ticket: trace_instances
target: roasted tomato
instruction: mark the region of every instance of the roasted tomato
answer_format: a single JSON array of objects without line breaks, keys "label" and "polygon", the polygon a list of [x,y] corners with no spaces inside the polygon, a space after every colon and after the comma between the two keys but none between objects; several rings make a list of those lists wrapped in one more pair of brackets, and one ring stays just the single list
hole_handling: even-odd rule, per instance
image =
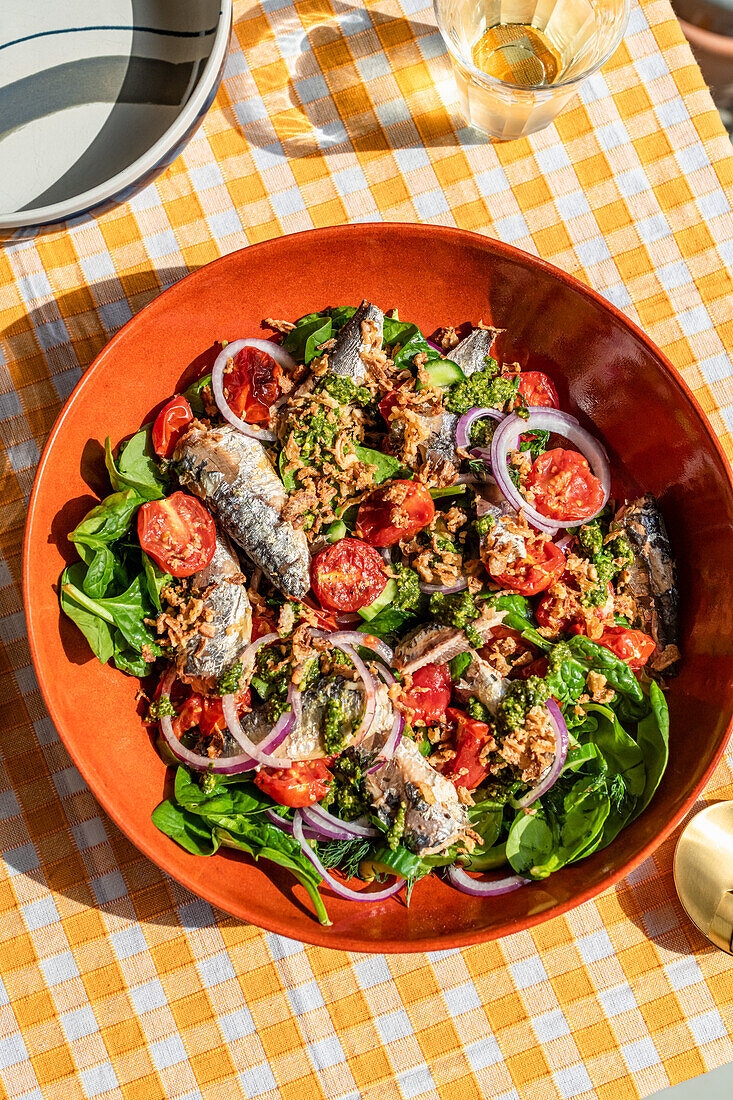
[{"label": "roasted tomato", "polygon": [[532,676],[537,676],[543,679],[547,676],[549,666],[548,657],[541,656],[536,658],[528,664],[524,665],[517,669],[515,674],[517,679],[527,679]]},{"label": "roasted tomato", "polygon": [[388,579],[384,572],[384,563],[378,552],[364,542],[354,538],[343,538],[315,555],[311,563],[311,582],[314,593],[324,608],[330,611],[354,612],[371,604],[384,589]]},{"label": "roasted tomato", "polygon": [[497,664],[497,654],[504,659],[512,670],[518,665],[521,669],[532,657],[535,651],[533,647],[524,639],[519,631],[500,625],[491,629],[491,633],[486,643],[479,651],[479,655],[492,664]]},{"label": "roasted tomato", "polygon": [[228,363],[224,372],[223,383],[224,396],[233,412],[248,423],[254,423],[268,419],[272,405],[280,395],[279,381],[282,375],[282,368],[272,357],[265,352],[256,348],[244,347]]},{"label": "roasted tomato", "polygon": [[390,413],[397,401],[398,395],[398,390],[394,390],[387,393],[380,401],[378,407],[381,414],[385,421],[390,422]]},{"label": "roasted tomato", "polygon": [[581,604],[576,583],[573,577],[567,574],[540,599],[535,611],[535,617],[539,625],[556,633],[565,632],[584,634],[595,641],[600,637],[605,625],[613,616],[613,590],[610,582],[607,587],[608,596],[606,602],[598,607],[586,607]]},{"label": "roasted tomato", "polygon": [[652,637],[639,630],[618,625],[606,627],[597,642],[608,649],[627,664],[634,670],[639,670],[644,667],[656,649],[656,643]]},{"label": "roasted tomato", "polygon": [[320,801],[328,792],[332,776],[323,759],[318,760],[294,762],[290,768],[280,769],[261,767],[254,778],[255,785],[280,805],[292,807],[305,807]]},{"label": "roasted tomato", "polygon": [[518,392],[522,395],[529,406],[550,407],[559,408],[559,398],[555,387],[549,376],[543,372],[537,371],[528,371],[520,373],[519,378]]},{"label": "roasted tomato", "polygon": [[553,585],[562,575],[565,569],[566,559],[564,553],[551,541],[539,536],[525,541],[529,556],[514,563],[504,572],[493,575],[495,580],[505,588],[510,588],[524,596],[533,596]]},{"label": "roasted tomato", "polygon": [[456,786],[463,787],[470,791],[476,789],[485,779],[489,773],[488,764],[481,761],[481,756],[488,745],[489,750],[496,746],[489,725],[472,718],[466,713],[450,706],[446,712],[449,721],[457,726],[454,741],[455,757],[441,768],[443,774],[454,782]]},{"label": "roasted tomato", "polygon": [[436,721],[442,718],[450,701],[452,689],[452,682],[448,665],[425,664],[412,674],[412,685],[410,689],[401,693],[401,705],[413,711],[416,718],[429,722]]},{"label": "roasted tomato", "polygon": [[360,505],[357,517],[356,534],[373,546],[383,547],[392,546],[404,539],[411,538],[431,522],[435,514],[435,506],[429,491],[420,483],[407,480],[395,480],[385,487],[375,490]]},{"label": "roasted tomato", "polygon": [[179,394],[170,400],[161,410],[155,420],[152,431],[152,442],[154,450],[160,457],[167,458],[171,456],[180,437],[193,419],[193,413],[187,400],[184,396]]},{"label": "roasted tomato", "polygon": [[[185,701],[179,709],[178,715],[171,721],[175,735],[179,738],[187,731],[197,725],[203,736],[210,737],[217,731],[222,732],[226,726],[221,697],[205,695],[194,691]],[[235,703],[239,714],[250,707],[250,697],[249,688],[235,696]]]},{"label": "roasted tomato", "polygon": [[266,616],[253,612],[252,619],[252,630],[251,639],[254,641],[261,637],[273,632],[275,628],[273,621]]},{"label": "roasted tomato", "polygon": [[585,457],[578,452],[556,448],[541,454],[534,462],[527,481],[527,488],[534,493],[534,507],[543,515],[555,520],[585,520],[595,515],[604,503],[604,493],[601,483],[593,474]]},{"label": "roasted tomato", "polygon": [[166,499],[147,502],[141,506],[138,513],[137,529],[141,547],[156,563],[164,571],[176,577],[190,576],[206,567],[214,556],[216,541],[216,531],[213,518],[203,505],[195,498],[179,490]]}]

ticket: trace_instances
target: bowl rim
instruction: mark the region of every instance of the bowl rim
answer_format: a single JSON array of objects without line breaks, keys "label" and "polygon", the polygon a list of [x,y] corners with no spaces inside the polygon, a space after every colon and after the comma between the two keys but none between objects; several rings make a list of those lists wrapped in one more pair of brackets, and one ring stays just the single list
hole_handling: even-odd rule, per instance
[{"label": "bowl rim", "polygon": [[[277,249],[278,243],[293,236],[309,238],[325,243],[348,233],[368,235],[376,230],[395,234],[415,233],[473,246],[480,243],[504,258],[542,270],[606,310],[651,350],[668,376],[693,409],[720,460],[729,493],[733,499],[733,468],[700,403],[667,357],[641,328],[598,292],[564,270],[521,249],[485,235],[453,227],[405,222],[366,222],[318,228],[274,238],[235,250],[208,263],[162,291],[118,330],[93,360],[63,405],[45,443],[29,500],[22,550],[22,595],[33,667],[38,671],[35,625],[30,611],[29,578],[32,549],[30,534],[39,489],[51,451],[73,404],[93,376],[104,369],[105,360],[149,308],[185,281],[244,252]],[[381,937],[378,945],[359,941],[357,947],[348,933],[336,938],[314,920],[302,926],[306,943],[336,949],[382,954],[431,951],[467,947],[526,930],[578,907],[608,889],[646,860],[682,822],[714,771],[725,750],[733,728],[733,717],[703,774],[675,814],[643,848],[598,885],[586,888],[577,895],[523,919],[518,927],[479,929],[476,933],[451,932],[410,941]],[[115,809],[114,799],[105,792],[98,793],[89,782],[85,765],[65,740],[61,724],[57,723],[55,701],[47,692],[47,679],[38,675],[42,697],[62,741],[100,805],[135,847],[158,867],[195,894],[236,918],[251,922],[251,918],[241,912],[233,913],[225,891],[206,884],[204,891],[192,874],[174,875],[165,867],[153,845],[132,836],[126,821]],[[271,921],[256,925],[267,931],[293,939],[292,923],[274,913]]]},{"label": "bowl rim", "polygon": [[221,0],[214,39],[208,58],[190,97],[182,107],[174,121],[149,149],[124,169],[97,186],[67,199],[46,206],[16,212],[0,213],[0,231],[42,226],[64,221],[84,214],[116,196],[127,188],[136,184],[163,162],[167,154],[181,141],[196,118],[205,111],[207,98],[218,82],[218,76],[228,51],[233,21],[233,0]]}]

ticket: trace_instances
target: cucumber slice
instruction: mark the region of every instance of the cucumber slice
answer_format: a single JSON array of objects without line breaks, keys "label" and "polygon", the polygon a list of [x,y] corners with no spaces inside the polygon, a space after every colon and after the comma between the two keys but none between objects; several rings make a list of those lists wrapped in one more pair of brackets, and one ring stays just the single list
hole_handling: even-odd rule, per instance
[{"label": "cucumber slice", "polygon": [[[423,373],[427,375],[430,381],[430,385],[444,388],[465,379],[465,375],[458,365],[447,359],[435,359],[427,362],[423,367]],[[416,390],[424,389],[424,384],[419,381],[416,385]]]},{"label": "cucumber slice", "polygon": [[397,586],[394,580],[390,579],[381,593],[371,604],[365,607],[358,609],[358,614],[368,622],[377,616],[381,611],[392,603],[397,593]]},{"label": "cucumber slice", "polygon": [[348,530],[343,520],[334,520],[328,527],[325,533],[330,543],[334,543],[348,536]]}]

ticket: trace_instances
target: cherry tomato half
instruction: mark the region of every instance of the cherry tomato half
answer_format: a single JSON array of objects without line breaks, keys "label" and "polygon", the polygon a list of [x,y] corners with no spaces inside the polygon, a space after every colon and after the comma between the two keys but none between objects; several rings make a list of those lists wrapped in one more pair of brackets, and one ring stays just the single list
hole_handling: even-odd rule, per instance
[{"label": "cherry tomato half", "polygon": [[155,420],[152,431],[152,442],[154,450],[160,457],[170,458],[179,439],[193,419],[193,413],[185,396],[178,394],[173,397],[161,410]]},{"label": "cherry tomato half", "polygon": [[597,642],[608,649],[618,657],[629,665],[632,670],[639,670],[644,667],[656,649],[654,638],[639,630],[618,625],[606,627]]},{"label": "cherry tomato half", "polygon": [[604,501],[604,493],[601,483],[593,474],[585,457],[578,452],[556,448],[539,456],[534,462],[527,481],[527,486],[534,494],[534,506],[541,514],[557,520],[580,520],[589,519],[598,512]]},{"label": "cherry tomato half", "polygon": [[442,767],[442,772],[458,786],[462,786],[470,791],[476,789],[485,779],[489,773],[488,764],[481,763],[480,754],[486,745],[493,745],[494,740],[490,728],[487,724],[474,719],[456,708],[449,707],[446,712],[448,719],[457,726],[454,740],[455,758]]},{"label": "cherry tomato half", "polygon": [[402,706],[413,710],[415,718],[429,722],[436,721],[442,718],[450,701],[452,690],[452,681],[448,665],[425,664],[412,674],[412,685],[410,689],[401,693],[400,701]]},{"label": "cherry tomato half", "polygon": [[493,575],[495,580],[505,588],[510,588],[524,596],[533,596],[553,585],[562,575],[565,569],[566,559],[564,554],[553,542],[537,537],[525,540],[528,556],[516,562],[505,572]]},{"label": "cherry tomato half", "polygon": [[548,375],[540,371],[527,371],[519,374],[518,392],[522,395],[529,406],[550,407],[559,408],[559,399],[555,386]]},{"label": "cherry tomato half", "polygon": [[269,418],[271,405],[276,401],[280,394],[279,380],[282,375],[282,368],[270,355],[256,348],[244,347],[228,363],[223,375],[223,389],[227,402],[234,413],[249,423],[255,423]]},{"label": "cherry tomato half", "polygon": [[177,577],[190,576],[206,567],[214,556],[216,541],[216,530],[213,518],[200,501],[184,492],[177,491],[168,498],[145,503],[139,508],[137,524],[138,535],[141,547],[163,571]]},{"label": "cherry tomato half", "polygon": [[388,580],[383,571],[384,563],[378,552],[364,542],[354,538],[343,538],[316,554],[311,563],[311,583],[315,595],[326,610],[354,612],[371,604],[384,589]]},{"label": "cherry tomato half", "polygon": [[254,779],[255,785],[280,805],[295,807],[305,807],[320,801],[328,792],[332,776],[323,759],[308,761],[296,761],[288,769],[280,769],[261,767]]},{"label": "cherry tomato half", "polygon": [[357,535],[372,546],[383,547],[391,546],[405,539],[412,537],[431,522],[435,514],[435,506],[428,489],[420,483],[407,480],[395,480],[388,485],[374,491],[360,505],[357,517],[356,530]]},{"label": "cherry tomato half", "polygon": [[[177,716],[172,721],[172,725],[175,736],[180,739],[183,733],[195,726],[199,726],[202,735],[209,737],[217,731],[223,731],[226,725],[221,697],[217,696],[205,696],[198,692],[193,692],[185,701],[180,708]],[[235,695],[235,703],[238,713],[250,707],[250,696],[249,689]]]}]

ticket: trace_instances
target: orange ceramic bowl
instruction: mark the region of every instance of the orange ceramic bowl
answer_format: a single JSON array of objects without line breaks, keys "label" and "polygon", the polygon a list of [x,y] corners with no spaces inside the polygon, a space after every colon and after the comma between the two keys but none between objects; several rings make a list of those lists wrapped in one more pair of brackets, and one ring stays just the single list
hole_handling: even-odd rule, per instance
[{"label": "orange ceramic bowl", "polygon": [[[725,745],[733,711],[732,607],[727,594],[733,570],[733,485],[723,453],[694,397],[647,337],[601,297],[558,269],[491,239],[448,228],[415,225],[361,224],[287,236],[228,255],[174,285],[130,321],[109,343],[83,377],[62,412],[45,447],[31,501],[25,541],[24,594],[32,653],[45,701],[68,750],[104,808],[142,852],[187,887],[233,915],[289,937],[335,948],[382,952],[442,949],[484,941],[534,925],[598,894],[641,862],[678,824],[711,773]],[[482,320],[507,329],[512,352],[524,362],[552,373],[563,405],[606,442],[621,490],[630,496],[648,488],[659,497],[678,559],[682,602],[681,674],[670,684],[671,748],[669,767],[649,808],[607,850],[516,892],[489,901],[466,897],[435,876],[417,885],[409,908],[400,900],[365,906],[324,893],[333,924],[323,928],[312,918],[305,892],[285,873],[226,852],[207,859],[190,856],[153,827],[149,815],[163,795],[166,772],[141,721],[135,699],[138,682],[93,659],[82,636],[58,611],[57,582],[64,563],[75,556],[65,537],[107,487],[99,442],[109,433],[114,443],[152,418],[167,397],[198,374],[215,341],[259,334],[263,317],[294,318],[330,305],[356,303],[365,297],[430,331],[442,324]]]}]

